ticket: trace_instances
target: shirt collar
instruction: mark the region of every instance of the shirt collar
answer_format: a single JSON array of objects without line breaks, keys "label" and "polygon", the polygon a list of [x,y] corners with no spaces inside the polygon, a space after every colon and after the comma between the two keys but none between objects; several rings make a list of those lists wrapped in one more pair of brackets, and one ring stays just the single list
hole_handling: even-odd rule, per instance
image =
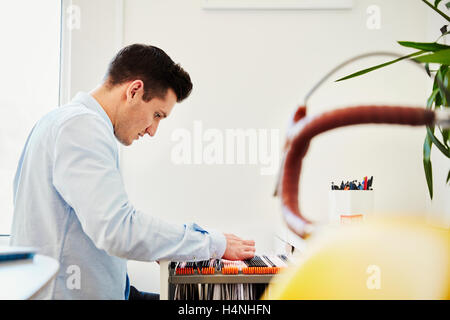
[{"label": "shirt collar", "polygon": [[99,114],[105,121],[108,125],[112,132],[114,132],[113,126],[111,121],[109,117],[106,113],[103,108],[93,96],[88,93],[84,92],[78,92],[71,102],[81,103],[82,104],[89,109]]}]

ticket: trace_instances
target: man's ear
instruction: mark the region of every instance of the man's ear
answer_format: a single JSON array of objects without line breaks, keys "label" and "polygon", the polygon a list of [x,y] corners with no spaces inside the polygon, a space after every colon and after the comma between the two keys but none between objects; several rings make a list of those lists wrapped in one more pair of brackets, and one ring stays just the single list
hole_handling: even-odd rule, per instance
[{"label": "man's ear", "polygon": [[130,103],[131,102],[137,98],[142,98],[144,90],[144,85],[142,80],[135,80],[129,84],[126,91],[127,99]]}]

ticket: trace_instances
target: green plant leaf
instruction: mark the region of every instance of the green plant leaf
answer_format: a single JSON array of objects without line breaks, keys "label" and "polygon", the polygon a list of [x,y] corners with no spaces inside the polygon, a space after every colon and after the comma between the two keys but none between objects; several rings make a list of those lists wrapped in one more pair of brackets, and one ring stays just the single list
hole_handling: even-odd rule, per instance
[{"label": "green plant leaf", "polygon": [[447,16],[447,15],[437,8],[437,6],[433,6],[432,4],[425,0],[422,0],[422,2],[424,2],[426,4],[435,11],[443,17],[448,21],[450,22],[450,17]]},{"label": "green plant leaf", "polygon": [[448,66],[446,65],[441,65],[436,74],[435,79],[435,83],[433,84],[433,88],[437,87],[439,90],[439,99],[435,100],[441,103],[437,104],[436,102],[435,106],[442,105],[447,105],[450,100],[450,92],[448,86]]},{"label": "green plant leaf", "polygon": [[449,83],[450,71],[448,66],[446,66],[446,68],[445,72],[442,72],[442,78],[443,80],[441,84],[440,85],[440,94],[445,96],[445,106],[448,106],[450,101],[450,92]]},{"label": "green plant leaf", "polygon": [[436,73],[435,78],[434,76],[433,89],[433,93],[436,89],[438,92],[438,93],[435,97],[435,108],[436,108],[442,105],[442,98],[440,92],[440,88],[438,82],[438,77],[439,73],[441,70],[441,68],[439,68]]},{"label": "green plant leaf", "polygon": [[428,76],[431,77],[431,73],[429,68],[429,64],[427,62],[425,65],[425,69]]},{"label": "green plant leaf", "polygon": [[402,41],[398,41],[399,44],[405,47],[413,48],[426,51],[434,51],[432,52],[448,49],[450,49],[450,46],[434,42],[420,42]]},{"label": "green plant leaf", "polygon": [[436,7],[438,7],[439,3],[443,0],[435,0],[434,5]]},{"label": "green plant leaf", "polygon": [[[442,72],[443,78],[443,84],[444,88],[448,89],[448,85],[449,83],[448,79],[449,75],[449,71],[448,66],[446,66],[446,70]],[[441,67],[443,67],[442,65]]]},{"label": "green plant leaf", "polygon": [[450,2],[447,2],[445,5],[447,9],[450,9]]},{"label": "green plant leaf", "polygon": [[436,97],[436,96],[439,92],[439,89],[437,88],[435,89],[434,89],[432,93],[428,99],[427,102],[427,109],[431,109],[434,101],[435,101]]},{"label": "green plant leaf", "polygon": [[446,181],[446,183],[449,183],[450,179],[450,171],[449,169],[448,175]]},{"label": "green plant leaf", "polygon": [[424,53],[426,52],[421,50],[421,51],[416,52],[396,59],[385,63],[356,72],[344,77],[334,81],[337,82],[345,80],[362,75],[381,68],[387,66],[405,59],[408,59],[419,55]]},{"label": "green plant leaf", "polygon": [[432,174],[431,153],[431,145],[432,147],[431,141],[429,138],[428,133],[425,138],[424,144],[423,147],[423,160],[424,170],[428,188],[429,193],[431,200],[433,197],[433,179]]},{"label": "green plant leaf", "polygon": [[425,63],[436,63],[446,65],[450,65],[450,49],[446,49],[444,50],[436,51],[436,52],[418,57],[414,59],[415,61]]},{"label": "green plant leaf", "polygon": [[449,147],[448,143],[450,134],[450,130],[448,129],[441,129],[440,127],[440,131],[443,137],[443,141],[447,148],[448,147]]},{"label": "green plant leaf", "polygon": [[439,141],[431,130],[430,127],[427,126],[427,135],[429,138],[438,149],[448,158],[450,158],[450,150]]}]

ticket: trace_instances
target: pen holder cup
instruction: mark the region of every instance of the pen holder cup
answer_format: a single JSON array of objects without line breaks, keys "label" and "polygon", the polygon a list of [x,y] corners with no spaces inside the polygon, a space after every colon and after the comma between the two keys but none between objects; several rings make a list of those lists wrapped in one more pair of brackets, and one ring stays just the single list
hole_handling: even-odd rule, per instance
[{"label": "pen holder cup", "polygon": [[374,196],[374,190],[330,190],[329,195],[330,202],[329,219],[330,223],[335,224],[357,224],[362,222],[367,219],[367,216],[372,214],[373,210]]}]

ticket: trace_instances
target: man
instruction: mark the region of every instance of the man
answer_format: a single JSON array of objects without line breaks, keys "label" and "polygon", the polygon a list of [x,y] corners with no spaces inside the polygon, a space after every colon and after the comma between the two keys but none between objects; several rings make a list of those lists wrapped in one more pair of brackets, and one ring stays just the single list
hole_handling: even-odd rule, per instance
[{"label": "man", "polygon": [[[211,258],[246,259],[254,256],[254,242],[241,239],[233,235],[212,231],[207,231],[195,224],[185,225],[170,224],[134,208],[128,199],[119,169],[117,140],[127,146],[146,134],[154,136],[161,120],[169,116],[175,104],[187,98],[191,91],[192,85],[189,75],[162,50],[153,46],[135,44],[123,48],[111,61],[103,83],[90,93],[78,93],[70,103],[47,114],[35,125],[27,140],[19,162],[14,182],[14,215],[11,241],[12,245],[37,247],[42,254],[56,258],[60,264],[60,268],[54,280],[39,293],[37,298],[60,299],[129,299],[130,289],[126,267],[126,259],[145,261],[174,260],[203,260]],[[131,286],[132,295],[136,296],[136,290]]]}]

